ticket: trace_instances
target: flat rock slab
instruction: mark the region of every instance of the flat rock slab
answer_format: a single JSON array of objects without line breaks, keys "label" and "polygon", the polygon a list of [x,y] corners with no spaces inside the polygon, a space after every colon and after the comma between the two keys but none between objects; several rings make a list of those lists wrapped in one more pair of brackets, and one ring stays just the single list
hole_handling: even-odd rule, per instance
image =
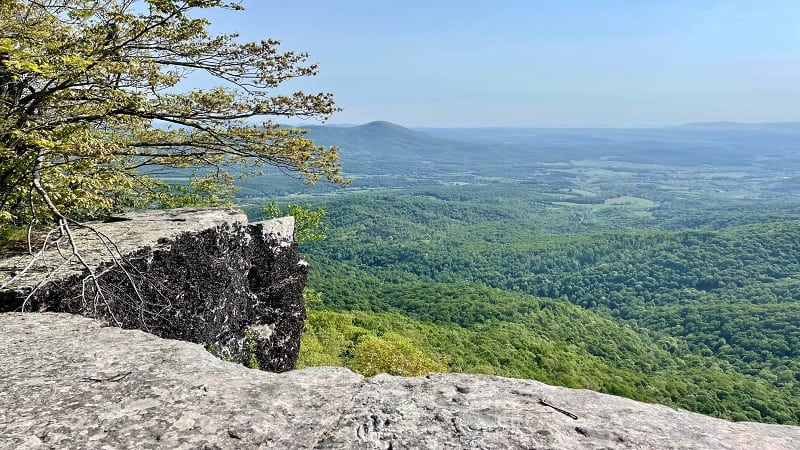
[{"label": "flat rock slab", "polygon": [[[220,208],[182,208],[178,209],[138,211],[118,214],[108,222],[94,222],[89,224],[95,231],[75,226],[74,234],[82,255],[88,265],[95,267],[111,258],[111,253],[124,255],[144,247],[157,247],[165,240],[173,239],[183,233],[200,231],[221,226],[249,223],[246,215],[234,209]],[[27,266],[30,260],[29,255],[20,255],[0,260],[0,286],[10,282],[8,288],[24,291],[33,288],[42,278],[43,274],[58,269],[51,277],[65,277],[81,273],[84,269],[75,258],[66,265],[63,254],[70,255],[70,245],[63,237],[60,243],[61,253],[53,246],[36,260],[34,265],[12,283],[11,279]]]},{"label": "flat rock slab", "polygon": [[[800,449],[800,427],[731,422],[585,390],[555,387],[534,381],[460,374],[433,374],[425,377],[407,378],[382,375],[367,379],[341,368],[315,368],[276,374],[253,370],[215,358],[199,345],[159,338],[141,331],[102,326],[97,321],[67,314],[0,313],[0,448],[61,449],[66,448],[207,449],[264,448],[362,448],[366,449],[441,448],[535,448],[539,449],[604,448],[654,449]],[[540,402],[540,398],[575,415],[577,420]]]}]

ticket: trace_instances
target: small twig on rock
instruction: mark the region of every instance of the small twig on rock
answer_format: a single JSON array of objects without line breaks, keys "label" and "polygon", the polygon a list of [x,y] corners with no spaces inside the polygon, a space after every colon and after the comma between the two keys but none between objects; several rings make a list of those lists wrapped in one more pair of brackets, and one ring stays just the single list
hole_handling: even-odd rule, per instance
[{"label": "small twig on rock", "polygon": [[544,398],[539,398],[539,403],[545,406],[547,406],[554,409],[559,412],[575,420],[577,420],[580,418],[578,416],[572,413],[547,402]]},{"label": "small twig on rock", "polygon": [[127,371],[129,372],[122,373],[106,378],[83,377],[80,381],[87,382],[115,382],[122,381],[132,373],[132,371]]}]

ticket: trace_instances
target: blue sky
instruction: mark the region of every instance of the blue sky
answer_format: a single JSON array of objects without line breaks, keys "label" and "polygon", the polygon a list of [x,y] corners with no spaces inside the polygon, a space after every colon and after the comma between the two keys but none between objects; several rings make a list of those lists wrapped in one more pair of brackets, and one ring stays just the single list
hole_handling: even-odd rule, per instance
[{"label": "blue sky", "polygon": [[329,123],[362,123],[382,119],[408,126],[649,126],[701,121],[730,121],[753,122],[800,121],[800,0],[599,0],[393,1],[315,0],[297,1],[243,0],[244,13],[214,12],[209,15],[214,31],[239,32],[243,40],[280,39],[284,49],[310,52],[310,61],[320,64],[320,75],[289,84],[292,89],[332,92],[344,111],[336,114]]}]

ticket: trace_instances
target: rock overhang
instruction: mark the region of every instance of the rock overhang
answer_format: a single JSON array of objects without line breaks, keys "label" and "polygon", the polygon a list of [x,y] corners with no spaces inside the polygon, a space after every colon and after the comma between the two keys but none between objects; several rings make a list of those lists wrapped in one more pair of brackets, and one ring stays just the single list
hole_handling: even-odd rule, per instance
[{"label": "rock overhang", "polygon": [[[90,223],[85,227],[75,227],[73,234],[81,259],[70,253],[68,244],[54,246],[36,257],[32,265],[30,254],[0,261],[0,285],[9,284],[0,293],[0,312],[17,310],[67,312],[100,319],[111,325],[144,330],[162,337],[186,340],[208,346],[219,356],[244,363],[258,364],[263,370],[284,371],[293,368],[296,361],[305,314],[302,294],[309,268],[300,258],[294,238],[294,217],[287,217],[249,223],[245,214],[231,208],[184,208],[171,210],[135,211],[116,215],[110,221]],[[248,336],[265,337],[255,343],[248,341]],[[23,269],[24,274],[9,282],[14,273]],[[269,336],[260,330],[271,329]]]}]

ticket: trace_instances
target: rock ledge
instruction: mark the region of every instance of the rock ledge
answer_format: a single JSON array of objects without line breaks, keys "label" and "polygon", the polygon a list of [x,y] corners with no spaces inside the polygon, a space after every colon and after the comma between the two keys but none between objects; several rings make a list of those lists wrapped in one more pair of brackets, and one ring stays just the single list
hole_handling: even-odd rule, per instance
[{"label": "rock ledge", "polygon": [[235,210],[220,208],[187,209],[139,211],[118,215],[108,222],[89,224],[93,229],[76,228],[75,236],[80,255],[96,276],[91,275],[65,243],[42,254],[27,271],[21,271],[31,259],[28,255],[0,260],[0,285],[6,284],[15,273],[20,274],[0,294],[0,312],[16,310],[66,312],[100,319],[111,325],[146,331],[161,337],[204,344],[222,358],[277,372],[294,369],[305,315],[302,293],[306,282],[308,267],[300,258],[293,239],[294,221],[292,216],[249,224],[245,215]]},{"label": "rock ledge", "polygon": [[[342,368],[315,368],[278,374],[256,371],[214,358],[201,345],[162,339],[140,331],[106,327],[93,320],[68,314],[0,313],[0,448],[132,448],[143,449],[328,448],[401,449],[405,448],[670,449],[800,449],[800,427],[745,423],[736,423],[589,391],[555,387],[534,381],[458,374],[433,374],[426,377],[406,378],[380,375],[367,380]],[[540,397],[578,416],[577,421],[539,402]]]}]

